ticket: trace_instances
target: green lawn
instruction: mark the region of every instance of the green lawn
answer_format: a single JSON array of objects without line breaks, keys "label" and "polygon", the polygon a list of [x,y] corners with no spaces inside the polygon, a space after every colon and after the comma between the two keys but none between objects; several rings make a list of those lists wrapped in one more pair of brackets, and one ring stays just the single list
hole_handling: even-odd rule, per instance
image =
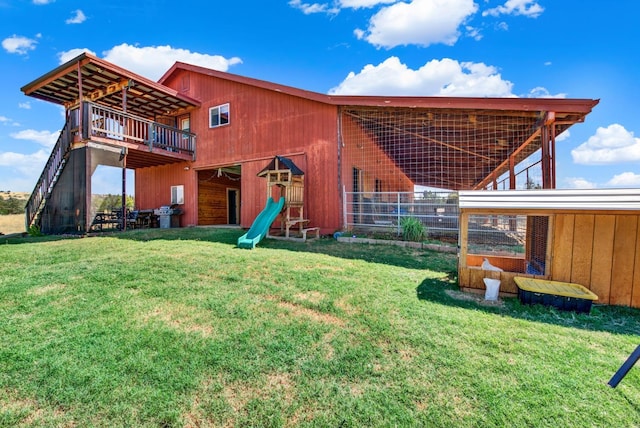
[{"label": "green lawn", "polygon": [[547,308],[521,306],[516,299],[503,299],[500,305],[487,305],[457,291],[455,255],[392,247],[337,243],[329,238],[306,244],[267,240],[251,251],[234,248],[240,230],[196,228],[128,232],[95,238],[29,238],[0,241],[0,426],[136,427],[277,426],[360,427],[366,426],[495,427],[621,427],[640,426],[640,364],[613,390],[606,383],[640,341],[640,310],[595,306],[590,315],[562,312]]}]

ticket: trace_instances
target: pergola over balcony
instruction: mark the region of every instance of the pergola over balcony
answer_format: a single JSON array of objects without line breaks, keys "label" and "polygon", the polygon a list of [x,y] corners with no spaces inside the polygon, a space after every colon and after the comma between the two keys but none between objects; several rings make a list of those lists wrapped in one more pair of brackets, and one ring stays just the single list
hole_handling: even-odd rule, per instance
[{"label": "pergola over balcony", "polygon": [[26,95],[64,106],[67,112],[67,127],[73,136],[74,144],[83,143],[88,145],[102,144],[127,150],[127,168],[137,168],[192,160],[195,153],[195,135],[166,124],[167,117],[173,119],[199,106],[199,102],[174,90],[86,53],[84,53],[21,88]]}]

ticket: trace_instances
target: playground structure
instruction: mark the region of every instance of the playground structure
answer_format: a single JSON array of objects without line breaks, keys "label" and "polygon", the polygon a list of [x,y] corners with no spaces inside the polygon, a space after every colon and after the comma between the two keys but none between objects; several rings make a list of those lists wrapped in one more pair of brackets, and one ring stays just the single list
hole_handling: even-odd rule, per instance
[{"label": "playground structure", "polygon": [[[267,203],[262,212],[257,216],[248,232],[240,237],[237,242],[238,247],[252,249],[265,237],[307,241],[308,232],[315,233],[314,238],[319,238],[319,227],[305,227],[310,220],[304,218],[304,172],[297,167],[290,159],[277,155],[263,170],[258,173],[258,177],[264,177],[268,180],[266,184],[267,194]],[[279,215],[281,216],[281,232],[284,232],[284,236],[275,236],[269,234],[270,227]],[[275,202],[273,191],[274,186],[280,189],[279,201]],[[292,237],[290,231],[292,226],[297,227],[299,232],[299,237]]]},{"label": "playground structure", "polygon": [[[305,242],[309,233],[314,234],[314,238],[319,238],[319,227],[307,227],[310,220],[305,218],[304,213],[304,193],[305,187],[304,176],[304,172],[294,164],[293,160],[280,156],[275,156],[272,160],[263,170],[258,173],[258,176],[266,178],[267,194],[267,199],[272,196],[272,191],[274,186],[280,187],[281,195],[285,201],[283,211],[281,215],[281,232],[285,236],[276,236],[268,235],[269,237],[289,239],[300,239]],[[299,236],[294,238],[291,234],[291,227],[297,229]]]}]

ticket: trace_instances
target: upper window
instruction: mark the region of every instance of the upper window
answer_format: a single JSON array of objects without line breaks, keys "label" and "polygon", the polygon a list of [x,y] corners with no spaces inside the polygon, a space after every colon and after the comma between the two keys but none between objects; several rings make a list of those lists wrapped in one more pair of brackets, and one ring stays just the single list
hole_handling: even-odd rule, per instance
[{"label": "upper window", "polygon": [[220,105],[209,109],[210,118],[210,122],[209,127],[213,128],[229,124],[230,120],[230,110],[228,102],[227,104]]}]

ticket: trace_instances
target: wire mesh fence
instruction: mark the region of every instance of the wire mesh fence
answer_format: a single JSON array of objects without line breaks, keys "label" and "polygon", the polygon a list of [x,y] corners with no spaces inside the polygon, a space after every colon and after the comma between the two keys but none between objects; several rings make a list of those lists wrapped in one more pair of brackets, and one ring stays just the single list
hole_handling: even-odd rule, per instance
[{"label": "wire mesh fence", "polygon": [[457,240],[458,234],[458,215],[459,211],[456,192],[425,191],[421,192],[377,192],[373,193],[361,192],[345,192],[343,200],[343,216],[346,230],[366,230],[392,232],[398,235],[402,235],[402,221],[406,218],[414,218],[420,221],[426,228],[428,237],[434,239]]}]

